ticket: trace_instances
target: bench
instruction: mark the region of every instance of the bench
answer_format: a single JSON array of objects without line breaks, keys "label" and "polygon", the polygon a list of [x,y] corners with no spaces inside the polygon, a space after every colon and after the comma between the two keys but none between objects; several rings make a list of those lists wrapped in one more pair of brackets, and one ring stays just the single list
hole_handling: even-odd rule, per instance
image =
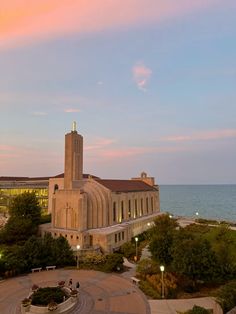
[{"label": "bench", "polygon": [[140,281],[140,280],[135,277],[131,277],[131,281],[132,279],[133,284],[138,285]]},{"label": "bench", "polygon": [[46,266],[46,270],[48,271],[49,270],[55,270],[56,268],[56,266]]},{"label": "bench", "polygon": [[32,273],[38,271],[39,273],[42,269],[42,267],[38,267],[40,268],[35,268],[31,269]]}]

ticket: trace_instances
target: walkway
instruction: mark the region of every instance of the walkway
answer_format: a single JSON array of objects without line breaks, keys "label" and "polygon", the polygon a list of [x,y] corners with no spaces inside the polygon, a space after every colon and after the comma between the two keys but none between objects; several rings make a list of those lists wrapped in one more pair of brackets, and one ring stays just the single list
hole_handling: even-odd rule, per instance
[{"label": "walkway", "polygon": [[77,307],[72,313],[89,314],[87,313],[98,314],[106,313],[113,314],[150,314],[150,306],[142,292],[133,285],[131,281],[117,275],[93,271],[79,270],[74,270],[58,269],[60,270],[44,271],[23,276],[13,278],[0,282],[0,314],[20,314],[20,304],[21,300],[28,296],[31,287],[34,283],[40,286],[50,286],[57,285],[58,281],[64,280],[67,284],[71,277],[74,283],[79,280],[80,284],[80,300]]},{"label": "walkway", "polygon": [[223,314],[222,310],[218,304],[211,298],[210,297],[207,297],[203,298],[186,299],[170,300],[149,300],[149,303],[151,307],[151,313],[154,314],[176,314],[179,312],[184,312],[188,310],[193,308],[194,305],[197,305],[203,307],[207,309],[213,309],[213,314]]}]

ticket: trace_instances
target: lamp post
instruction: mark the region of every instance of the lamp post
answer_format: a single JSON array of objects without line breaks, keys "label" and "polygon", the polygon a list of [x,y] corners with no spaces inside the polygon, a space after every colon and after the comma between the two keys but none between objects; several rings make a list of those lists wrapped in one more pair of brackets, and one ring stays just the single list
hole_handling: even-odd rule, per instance
[{"label": "lamp post", "polygon": [[197,219],[199,215],[199,214],[198,210],[196,213],[195,211],[196,219]]},{"label": "lamp post", "polygon": [[165,268],[162,264],[160,267],[161,272],[161,276],[162,288],[162,297],[164,300],[164,272]]},{"label": "lamp post", "polygon": [[80,245],[78,245],[76,246],[77,250],[77,270],[79,267],[79,255]]},{"label": "lamp post", "polygon": [[138,257],[138,237],[135,237],[136,249],[136,254],[135,259],[137,263]]}]

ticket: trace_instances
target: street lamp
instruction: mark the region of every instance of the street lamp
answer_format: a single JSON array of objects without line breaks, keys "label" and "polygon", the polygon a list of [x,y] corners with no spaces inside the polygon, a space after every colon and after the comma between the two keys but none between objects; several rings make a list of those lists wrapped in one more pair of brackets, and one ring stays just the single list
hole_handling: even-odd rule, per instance
[{"label": "street lamp", "polygon": [[76,246],[77,250],[77,270],[79,267],[79,255],[80,245],[78,245]]},{"label": "street lamp", "polygon": [[135,259],[137,263],[138,255],[138,237],[135,237],[136,249],[136,254]]},{"label": "street lamp", "polygon": [[200,212],[196,212],[195,214],[198,219],[199,213]]},{"label": "street lamp", "polygon": [[162,297],[164,300],[164,272],[165,268],[162,264],[160,267],[161,272],[161,276],[162,288]]}]

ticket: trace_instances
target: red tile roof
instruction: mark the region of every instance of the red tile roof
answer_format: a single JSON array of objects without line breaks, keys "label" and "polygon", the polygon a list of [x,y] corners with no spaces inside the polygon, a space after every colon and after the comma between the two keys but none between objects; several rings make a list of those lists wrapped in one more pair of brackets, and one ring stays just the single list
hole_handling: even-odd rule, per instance
[{"label": "red tile roof", "polygon": [[102,179],[98,179],[97,182],[101,184],[113,192],[132,192],[151,191],[155,191],[158,190],[154,187],[140,180],[122,180]]}]

